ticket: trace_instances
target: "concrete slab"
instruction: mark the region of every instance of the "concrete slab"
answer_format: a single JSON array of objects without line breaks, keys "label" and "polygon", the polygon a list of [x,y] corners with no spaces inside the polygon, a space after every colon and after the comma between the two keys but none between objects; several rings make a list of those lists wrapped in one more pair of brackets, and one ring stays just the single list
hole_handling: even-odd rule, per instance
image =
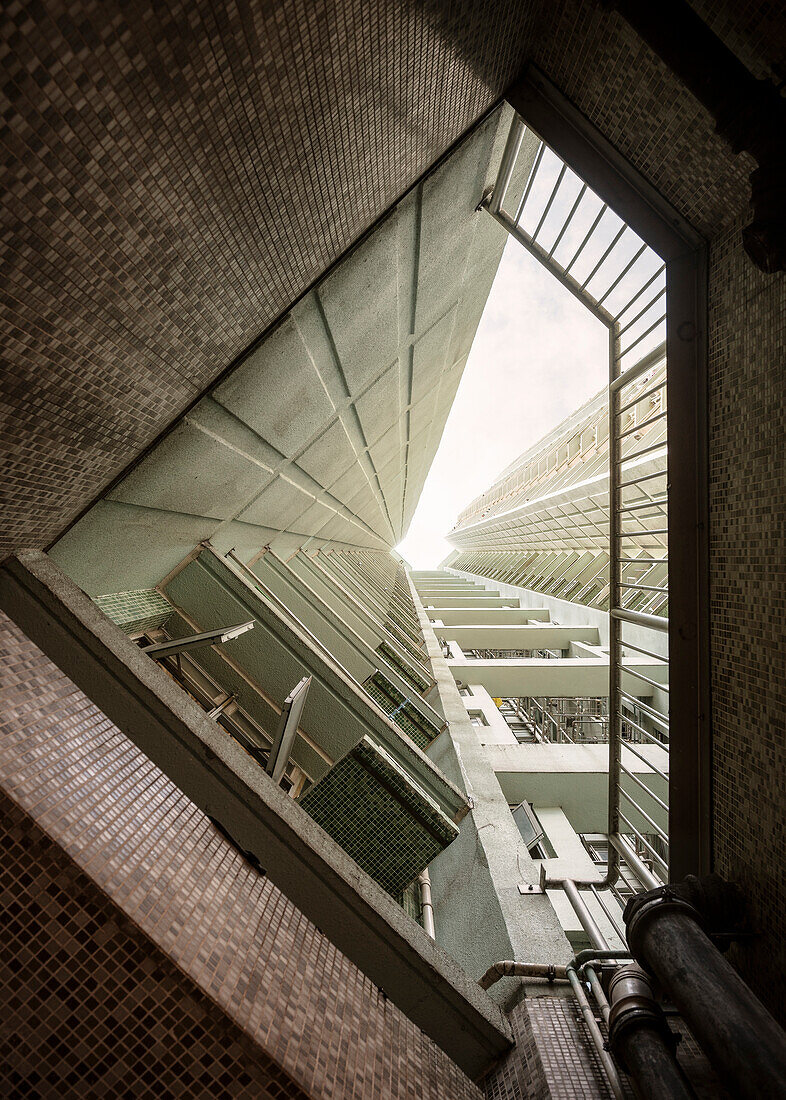
[{"label": "concrete slab", "polygon": [[449,641],[454,640],[464,649],[488,648],[498,650],[567,649],[572,642],[582,641],[595,644],[599,644],[598,629],[593,626],[584,627],[545,625],[479,625],[453,625],[446,627],[439,633]]},{"label": "concrete slab", "polygon": [[445,626],[467,624],[501,625],[516,624],[525,625],[531,620],[546,622],[550,621],[550,611],[544,608],[521,608],[517,607],[503,608],[481,608],[460,606],[454,608],[426,609],[426,614],[432,622],[437,621]]},{"label": "concrete slab", "polygon": [[[528,658],[508,658],[492,660],[478,659],[449,660],[448,664],[455,678],[467,682],[480,683],[494,697],[599,697],[608,695],[608,658],[574,658],[552,659]],[[668,672],[667,666],[641,658],[641,661],[627,660],[623,668],[639,670],[652,679],[665,682]],[[651,685],[623,671],[621,680],[623,689],[634,696],[651,697],[654,689]]]},{"label": "concrete slab", "polygon": [[425,600],[423,604],[427,612],[432,608],[438,609],[445,608],[470,607],[475,608],[496,608],[516,606],[517,600],[492,595],[478,594],[468,592],[457,596],[432,596]]},{"label": "concrete slab", "polygon": [[[130,513],[114,513],[118,529],[112,549],[113,580],[106,580],[106,564],[90,552],[96,523],[81,522],[69,534],[71,550],[59,559],[79,569],[80,582],[93,591],[124,591],[136,586],[141,572],[150,579],[163,561],[156,583],[183,554],[182,534],[196,515],[217,521],[208,529],[199,523],[199,538],[218,535],[221,522],[260,526],[258,551],[267,543],[291,545],[268,530],[294,534],[296,546],[315,536],[347,545],[393,546],[402,536],[431,462],[506,240],[493,219],[475,212],[485,184],[494,177],[511,110],[507,107],[479,126],[465,143],[315,289],[294,306],[290,314],[112,492],[113,500],[160,512],[160,529],[152,541],[139,540]],[[354,511],[351,500],[365,486],[372,492]],[[329,490],[338,507],[320,495]],[[275,476],[275,488],[261,492]],[[168,554],[167,538],[178,548]]]},{"label": "concrete slab", "polygon": [[[527,800],[536,806],[562,807],[572,826],[579,833],[608,832],[607,798],[608,794],[608,745],[584,745],[524,744],[520,745],[488,744],[485,751],[509,803],[514,804]],[[667,783],[629,752],[624,754],[624,765],[663,801],[668,798]],[[658,804],[623,774],[623,786],[663,829],[667,831],[667,816]],[[668,756],[656,746],[636,745],[637,751],[668,775]],[[622,808],[636,827],[646,832],[652,829],[626,800]]]}]

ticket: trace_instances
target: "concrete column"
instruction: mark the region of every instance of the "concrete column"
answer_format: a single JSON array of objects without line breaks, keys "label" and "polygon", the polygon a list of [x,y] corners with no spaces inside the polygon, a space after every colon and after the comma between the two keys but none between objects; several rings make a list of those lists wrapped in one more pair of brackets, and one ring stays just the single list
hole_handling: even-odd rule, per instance
[{"label": "concrete column", "polygon": [[[489,965],[506,957],[527,962],[567,962],[572,952],[553,908],[545,894],[521,895],[519,885],[538,885],[539,869],[530,856],[516,826],[477,729],[470,722],[463,702],[413,584],[412,591],[436,682],[436,693],[449,726],[431,745],[427,754],[472,800],[472,808],[460,824],[460,835],[430,866],[438,942],[473,976],[479,978]],[[508,1003],[522,983],[516,979],[505,979],[489,991],[499,1003]]]}]

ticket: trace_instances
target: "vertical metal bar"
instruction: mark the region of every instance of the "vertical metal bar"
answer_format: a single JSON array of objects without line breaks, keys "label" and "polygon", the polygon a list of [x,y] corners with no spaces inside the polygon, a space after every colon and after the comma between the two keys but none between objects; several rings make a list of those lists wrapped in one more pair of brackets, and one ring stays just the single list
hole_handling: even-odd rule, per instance
[{"label": "vertical metal bar", "polygon": [[545,143],[541,141],[527,184],[514,219],[513,220],[517,228],[525,205],[528,198],[538,171],[546,148]]},{"label": "vertical metal bar", "polygon": [[550,211],[555,198],[566,172],[566,165],[563,163],[556,182],[535,230],[531,237],[535,241]]},{"label": "vertical metal bar", "polygon": [[[620,540],[621,464],[621,443],[619,438],[618,415],[620,400],[620,389],[614,385],[616,379],[619,349],[618,325],[609,326],[609,401],[608,418],[609,440],[609,606],[612,610],[619,607],[621,591]],[[621,742],[620,705],[619,691],[621,684],[621,621],[613,614],[609,614],[609,754],[608,835],[617,835],[619,831]],[[615,847],[609,846],[607,879],[615,883],[619,873],[619,853]]]},{"label": "vertical metal bar", "polygon": [[587,189],[585,182],[581,187],[570,211],[554,243],[548,253],[548,257],[551,258],[561,242],[576,212]]}]

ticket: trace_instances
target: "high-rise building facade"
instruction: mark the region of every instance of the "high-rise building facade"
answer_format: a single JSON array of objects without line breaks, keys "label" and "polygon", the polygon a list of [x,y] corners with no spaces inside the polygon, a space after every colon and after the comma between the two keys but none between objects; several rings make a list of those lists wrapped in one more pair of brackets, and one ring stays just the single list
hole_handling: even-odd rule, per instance
[{"label": "high-rise building facade", "polygon": [[[2,746],[4,963],[2,1086],[9,1096],[620,1096],[648,1041],[663,1075],[740,1082],[766,1096],[778,1081],[783,959],[783,654],[777,610],[782,594],[783,233],[778,194],[782,15],[775,8],[676,4],[644,21],[634,5],[277,5],[18,4],[4,10],[3,380]],[[580,297],[610,331],[610,389],[558,428],[462,513],[440,575],[413,574],[392,550],[406,533],[440,439],[503,250],[512,236]],[[599,289],[606,243],[581,277],[560,249],[584,247],[571,220],[592,199],[661,264],[620,301],[634,257]],[[676,947],[710,953],[672,990],[659,952],[673,928],[657,883],[714,871],[739,884],[748,915],[713,925],[711,887],[665,896],[687,926]],[[664,1037],[661,1010],[641,972],[608,982],[632,952],[682,1011],[680,1070]],[[549,163],[572,192],[567,207],[532,184]],[[645,1026],[629,1028],[624,993],[646,1000]],[[731,990],[706,1031],[708,985]],[[622,915],[622,903],[643,890],[649,907]],[[603,1047],[612,1004],[613,1055]]]}]

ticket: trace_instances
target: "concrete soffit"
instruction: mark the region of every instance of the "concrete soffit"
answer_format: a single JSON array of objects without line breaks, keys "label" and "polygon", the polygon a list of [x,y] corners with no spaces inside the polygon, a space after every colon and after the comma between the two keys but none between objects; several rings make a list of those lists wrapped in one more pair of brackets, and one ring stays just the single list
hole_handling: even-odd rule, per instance
[{"label": "concrete soffit", "polygon": [[396,205],[389,215],[289,311],[283,319],[51,548],[52,557],[92,596],[155,586],[195,543],[209,538],[221,551],[232,547],[247,562],[267,544],[285,554],[315,542],[387,550],[403,538],[437,448],[506,240],[503,230],[476,209],[496,170],[512,112],[506,105],[484,119],[454,151]]}]

